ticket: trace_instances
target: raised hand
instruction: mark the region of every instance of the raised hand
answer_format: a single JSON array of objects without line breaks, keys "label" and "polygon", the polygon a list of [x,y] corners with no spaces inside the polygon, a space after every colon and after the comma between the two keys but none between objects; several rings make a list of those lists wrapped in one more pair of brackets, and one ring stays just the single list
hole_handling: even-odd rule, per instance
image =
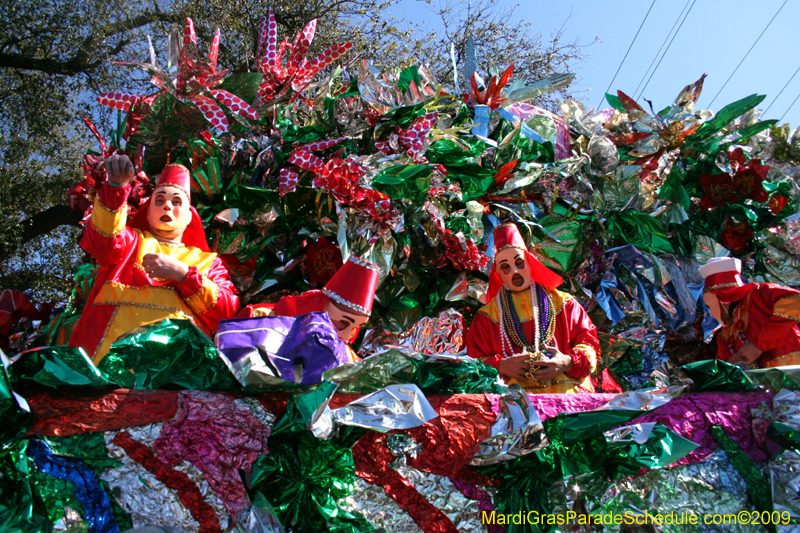
[{"label": "raised hand", "polygon": [[109,181],[114,183],[111,185],[123,186],[132,180],[135,175],[134,167],[130,159],[127,155],[113,155],[100,164],[100,168],[104,168],[107,172]]}]

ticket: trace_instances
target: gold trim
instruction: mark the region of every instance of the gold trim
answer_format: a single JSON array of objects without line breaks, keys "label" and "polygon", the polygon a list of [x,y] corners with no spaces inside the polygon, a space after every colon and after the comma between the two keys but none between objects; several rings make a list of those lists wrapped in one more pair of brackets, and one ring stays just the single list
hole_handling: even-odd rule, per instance
[{"label": "gold trim", "polygon": [[112,280],[105,283],[107,285],[111,285],[122,289],[141,290],[150,289],[148,290],[157,289],[165,289],[173,291],[178,290],[172,286],[153,286],[149,285],[141,286],[135,286],[121,283],[117,281]]},{"label": "gold trim", "polygon": [[97,345],[92,355],[93,361],[96,365],[100,361],[96,359],[98,351],[103,344],[114,321],[115,317],[117,313],[118,307],[115,307],[107,323],[107,325],[100,340]]},{"label": "gold trim", "polygon": [[118,232],[109,234],[99,229],[92,218],[90,218],[90,222],[91,226],[96,233],[103,237],[108,238],[113,238],[119,235],[124,231],[124,227]]},{"label": "gold trim", "polygon": [[93,303],[92,307],[104,305],[122,306],[126,306],[146,308],[174,312],[179,313],[183,313],[183,309],[156,305],[152,304],[137,302],[109,301],[99,301],[94,303]]},{"label": "gold trim", "polygon": [[[200,288],[194,293],[183,300],[193,311],[196,309],[202,309],[198,314],[203,314],[216,305],[219,298],[219,286],[214,282],[204,275],[202,275],[202,283]],[[201,306],[206,303],[202,299],[209,288],[212,293],[212,303],[204,308]],[[194,299],[200,300],[200,304],[193,304]]]},{"label": "gold trim", "polygon": [[590,364],[590,373],[593,374],[597,370],[598,356],[597,352],[592,346],[587,344],[581,343],[571,349],[584,352],[587,356],[589,360]]},{"label": "gold trim", "polygon": [[108,213],[115,215],[121,211],[127,208],[127,203],[123,203],[122,206],[114,210],[111,209],[103,204],[98,198],[95,203],[95,207],[99,207]]},{"label": "gold trim", "polygon": [[770,368],[776,366],[782,366],[774,363],[778,363],[777,362],[790,357],[800,357],[800,351],[795,351],[797,352],[792,352],[782,355],[771,360],[765,364],[765,368]]},{"label": "gold trim", "polygon": [[704,289],[704,293],[719,289],[724,288],[744,286],[740,284],[735,282],[729,282],[731,283],[727,283],[715,285],[708,287]]},{"label": "gold trim", "polygon": [[153,196],[155,196],[157,190],[162,187],[173,187],[178,189],[184,193],[187,197],[187,198],[191,199],[191,197],[189,193],[180,185],[174,183],[170,183],[168,182],[166,183],[159,183],[156,187],[153,192]]}]

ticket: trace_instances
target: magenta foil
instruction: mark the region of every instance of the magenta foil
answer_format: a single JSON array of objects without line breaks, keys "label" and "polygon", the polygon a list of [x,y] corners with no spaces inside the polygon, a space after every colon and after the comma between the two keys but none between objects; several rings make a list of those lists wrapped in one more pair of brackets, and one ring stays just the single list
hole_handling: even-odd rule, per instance
[{"label": "magenta foil", "polygon": [[222,501],[231,516],[236,516],[239,511],[249,504],[239,471],[243,470],[249,474],[252,464],[260,455],[268,453],[267,441],[270,431],[244,406],[223,395],[197,391],[182,391],[179,397],[179,415],[174,419],[164,423],[160,436],[153,445],[160,458],[173,467],[186,459],[203,472],[210,486]]},{"label": "magenta foil", "polygon": [[635,420],[636,423],[657,422],[662,424],[700,446],[675,464],[693,464],[701,462],[708,458],[718,446],[710,432],[711,426],[719,424],[755,462],[766,461],[770,455],[780,452],[775,444],[767,440],[766,433],[769,422],[761,418],[753,417],[751,410],[758,410],[764,404],[771,406],[773,395],[768,393],[699,393],[684,395]]}]

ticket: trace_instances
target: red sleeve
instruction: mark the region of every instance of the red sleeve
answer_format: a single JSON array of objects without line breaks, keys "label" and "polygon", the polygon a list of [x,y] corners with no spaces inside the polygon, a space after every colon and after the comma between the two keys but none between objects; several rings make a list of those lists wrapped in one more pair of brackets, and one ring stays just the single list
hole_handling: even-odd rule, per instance
[{"label": "red sleeve", "polygon": [[572,358],[573,363],[572,368],[566,372],[567,376],[576,379],[582,379],[593,373],[596,369],[600,348],[595,325],[591,321],[585,310],[575,298],[570,298],[565,301],[562,311],[565,315],[569,326],[571,351],[567,354]]},{"label": "red sleeve", "polygon": [[748,320],[745,337],[756,345],[762,352],[774,349],[781,345],[798,323],[797,310],[794,308],[800,307],[800,291],[772,283],[763,283],[749,293]]},{"label": "red sleeve", "polygon": [[190,267],[186,277],[182,282],[176,284],[179,293],[189,307],[193,310],[196,319],[206,325],[209,330],[216,331],[220,320],[232,318],[235,314],[239,307],[239,300],[226,268],[220,258],[216,258],[206,274],[201,274],[196,267]]},{"label": "red sleeve", "polygon": [[493,342],[493,328],[496,327],[487,316],[481,313],[477,313],[474,318],[466,336],[467,353],[470,357],[481,360],[491,366],[498,368],[499,362],[505,357],[501,354],[495,353]]},{"label": "red sleeve", "polygon": [[100,190],[94,204],[91,216],[80,242],[81,247],[95,258],[100,266],[112,266],[118,264],[125,256],[130,247],[136,243],[136,233],[125,225],[127,217],[127,207],[126,202],[131,189],[130,185],[115,187],[105,184]]}]

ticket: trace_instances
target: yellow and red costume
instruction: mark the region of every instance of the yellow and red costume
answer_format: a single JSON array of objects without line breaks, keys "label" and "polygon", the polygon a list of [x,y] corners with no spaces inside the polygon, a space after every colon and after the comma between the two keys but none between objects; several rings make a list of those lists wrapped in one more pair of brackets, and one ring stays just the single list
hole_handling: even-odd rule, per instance
[{"label": "yellow and red costume", "polygon": [[[197,211],[192,208],[192,221],[184,232],[181,244],[158,241],[150,232],[146,216],[150,201],[146,202],[131,221],[127,220],[127,200],[131,186],[116,187],[106,184],[100,190],[95,200],[89,223],[80,242],[82,248],[93,256],[100,267],[94,287],[68,345],[84,348],[96,364],[101,360],[118,337],[140,326],[168,318],[190,319],[210,337],[217,328],[220,320],[233,317],[239,305],[228,271],[216,254],[209,251]],[[150,253],[166,254],[190,266],[187,275],[182,282],[152,278],[146,274],[142,264],[143,257]],[[184,192],[188,192],[188,172],[183,166],[171,165],[162,174],[158,184],[174,185],[186,180]]]},{"label": "yellow and red costume", "polygon": [[[363,315],[370,316],[379,278],[379,267],[352,255],[326,284],[322,290],[310,290],[298,295],[290,295],[283,297],[277,304],[261,304],[247,305],[237,314],[237,318],[245,318],[263,316],[279,316],[294,317],[313,312],[323,312],[331,301],[349,308]],[[350,346],[346,344],[348,355],[350,362],[357,362],[361,360]],[[355,328],[348,342],[353,342],[357,338],[359,330]]]},{"label": "yellow and red costume", "polygon": [[[542,265],[528,250],[516,226],[506,223],[495,230],[495,253],[511,247],[523,250],[532,272],[532,286],[517,292],[505,289],[493,265],[490,275],[489,303],[481,308],[475,316],[469,329],[466,340],[467,354],[497,368],[502,359],[522,352],[523,347],[513,342],[513,337],[503,332],[507,326],[501,319],[512,307],[526,341],[534,338],[536,325],[535,316],[540,318],[541,341],[544,345],[553,346],[572,359],[572,368],[545,385],[535,380],[507,380],[508,384],[518,383],[530,393],[566,393],[595,392],[590,377],[597,367],[599,344],[596,328],[579,302],[570,295],[555,289],[562,281],[559,276]],[[538,302],[538,311],[534,313],[534,302]],[[537,292],[535,299],[532,292],[535,288]]]},{"label": "yellow and red costume", "polygon": [[773,283],[744,283],[740,275],[741,263],[734,258],[724,258],[702,266],[700,271],[705,279],[704,292],[713,294],[721,304],[727,304],[730,319],[717,334],[717,358],[726,361],[747,341],[752,342],[762,353],[755,362],[756,367],[763,368],[800,364],[800,329],[797,324],[800,319],[800,291]]}]

